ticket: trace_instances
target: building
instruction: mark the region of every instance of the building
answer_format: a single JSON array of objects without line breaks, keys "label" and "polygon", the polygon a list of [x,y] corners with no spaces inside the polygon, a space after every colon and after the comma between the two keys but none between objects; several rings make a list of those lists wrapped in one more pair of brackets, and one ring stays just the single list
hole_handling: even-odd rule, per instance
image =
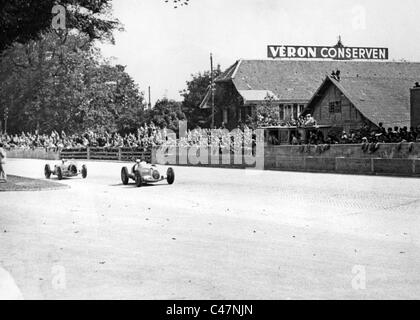
[{"label": "building", "polygon": [[412,123],[411,119],[410,90],[416,82],[416,78],[404,77],[399,77],[391,78],[371,76],[364,77],[360,76],[352,77],[339,77],[327,76],[322,84],[310,100],[303,114],[311,113],[319,125],[329,125],[340,131],[344,130],[348,132],[352,129],[360,129],[365,123],[370,127],[377,127],[379,123],[383,123],[383,127],[404,127],[417,126],[418,124]]},{"label": "building", "polygon": [[[216,90],[222,93],[222,101],[217,102],[215,116],[215,125],[219,127],[223,123],[230,129],[236,127],[239,122],[245,122],[248,116],[252,115],[255,110],[256,106],[266,103],[268,98],[282,121],[297,117],[308,108],[309,101],[312,109],[317,99],[314,95],[322,95],[323,91],[318,91],[322,85],[328,85],[332,78],[325,78],[340,69],[340,76],[343,80],[342,84],[354,83],[349,90],[347,98],[351,98],[353,106],[363,108],[359,113],[351,114],[351,117],[364,116],[372,122],[385,122],[389,125],[400,125],[410,123],[410,114],[408,106],[410,98],[409,90],[415,82],[420,81],[420,63],[390,62],[333,61],[281,60],[238,60],[216,79]],[[208,100],[211,95],[207,94],[200,107],[209,108]],[[342,126],[349,127],[360,124],[359,120]],[[339,119],[339,111],[329,120],[334,121]],[[387,87],[392,88],[392,94],[387,94]],[[325,114],[322,112],[320,121],[324,121]],[[369,98],[369,103],[361,103]],[[344,100],[344,110],[348,109]],[[345,122],[350,120],[341,118]]]}]

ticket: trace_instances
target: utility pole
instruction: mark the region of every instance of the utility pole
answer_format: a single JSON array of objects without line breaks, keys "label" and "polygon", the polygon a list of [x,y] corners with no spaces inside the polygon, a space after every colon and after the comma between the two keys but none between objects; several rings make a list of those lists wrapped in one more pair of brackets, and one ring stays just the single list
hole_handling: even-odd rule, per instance
[{"label": "utility pole", "polygon": [[214,103],[215,93],[214,83],[213,64],[213,57],[212,53],[210,53],[210,57],[211,75],[211,96],[212,114],[212,122],[211,126],[213,130],[214,129],[215,123],[215,107]]}]

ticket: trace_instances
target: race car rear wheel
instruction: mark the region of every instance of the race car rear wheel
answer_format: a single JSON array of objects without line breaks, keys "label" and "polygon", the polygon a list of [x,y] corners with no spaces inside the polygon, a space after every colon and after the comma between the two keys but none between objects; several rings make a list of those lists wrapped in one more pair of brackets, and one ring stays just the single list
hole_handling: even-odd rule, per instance
[{"label": "race car rear wheel", "polygon": [[73,164],[69,166],[68,171],[71,175],[75,176],[79,173],[78,172],[76,165],[73,165]]},{"label": "race car rear wheel", "polygon": [[141,187],[143,184],[142,178],[140,173],[137,170],[135,173],[135,182],[137,187]]},{"label": "race car rear wheel", "polygon": [[123,167],[121,171],[121,178],[123,185],[127,185],[129,182],[129,176],[127,167]]},{"label": "race car rear wheel", "polygon": [[175,174],[173,168],[168,168],[167,173],[167,182],[170,186],[171,185],[174,183],[175,179]]},{"label": "race car rear wheel", "polygon": [[82,178],[85,179],[87,178],[87,169],[86,165],[83,165],[82,168],[81,172],[82,174]]},{"label": "race car rear wheel", "polygon": [[51,175],[52,171],[51,173],[51,169],[49,165],[47,164],[46,163],[44,171],[45,177],[46,179],[50,179]]},{"label": "race car rear wheel", "polygon": [[57,176],[58,180],[62,180],[63,178],[63,176],[61,168],[62,167],[58,167],[56,168],[57,172]]}]

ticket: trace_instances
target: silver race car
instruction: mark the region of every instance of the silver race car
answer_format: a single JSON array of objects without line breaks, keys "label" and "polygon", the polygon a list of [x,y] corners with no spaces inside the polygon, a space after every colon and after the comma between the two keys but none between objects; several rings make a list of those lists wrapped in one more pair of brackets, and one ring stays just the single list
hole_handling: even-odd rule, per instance
[{"label": "silver race car", "polygon": [[127,167],[123,167],[121,171],[121,179],[123,184],[126,185],[128,184],[130,179],[134,180],[137,187],[141,187],[145,184],[152,183],[156,183],[166,179],[167,183],[171,185],[175,182],[175,174],[173,168],[168,168],[165,175],[163,175],[156,165],[149,164],[146,162],[139,160],[137,160],[135,165],[132,167],[130,173]]},{"label": "silver race car", "polygon": [[54,166],[54,170],[51,170],[50,164],[46,164],[44,170],[45,177],[50,180],[51,175],[56,175],[58,179],[58,180],[62,180],[63,178],[79,176],[77,175],[81,174],[84,180],[87,176],[87,168],[84,164],[80,169],[77,164],[74,160],[62,160],[61,164],[57,165]]}]

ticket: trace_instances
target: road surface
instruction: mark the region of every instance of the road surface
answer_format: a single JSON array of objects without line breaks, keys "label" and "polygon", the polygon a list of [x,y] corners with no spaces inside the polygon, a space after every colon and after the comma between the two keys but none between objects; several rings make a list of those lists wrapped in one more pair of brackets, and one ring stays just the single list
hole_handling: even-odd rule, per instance
[{"label": "road surface", "polygon": [[[75,178],[61,181],[72,188],[54,191],[0,193],[0,268],[10,274],[25,299],[419,299],[420,292],[420,179],[363,176],[176,167],[176,181],[172,187],[163,182],[158,185],[136,188],[132,185],[124,186],[119,182],[122,163],[86,162],[89,173],[87,179]],[[45,161],[8,159],[7,173],[42,179]]]}]

